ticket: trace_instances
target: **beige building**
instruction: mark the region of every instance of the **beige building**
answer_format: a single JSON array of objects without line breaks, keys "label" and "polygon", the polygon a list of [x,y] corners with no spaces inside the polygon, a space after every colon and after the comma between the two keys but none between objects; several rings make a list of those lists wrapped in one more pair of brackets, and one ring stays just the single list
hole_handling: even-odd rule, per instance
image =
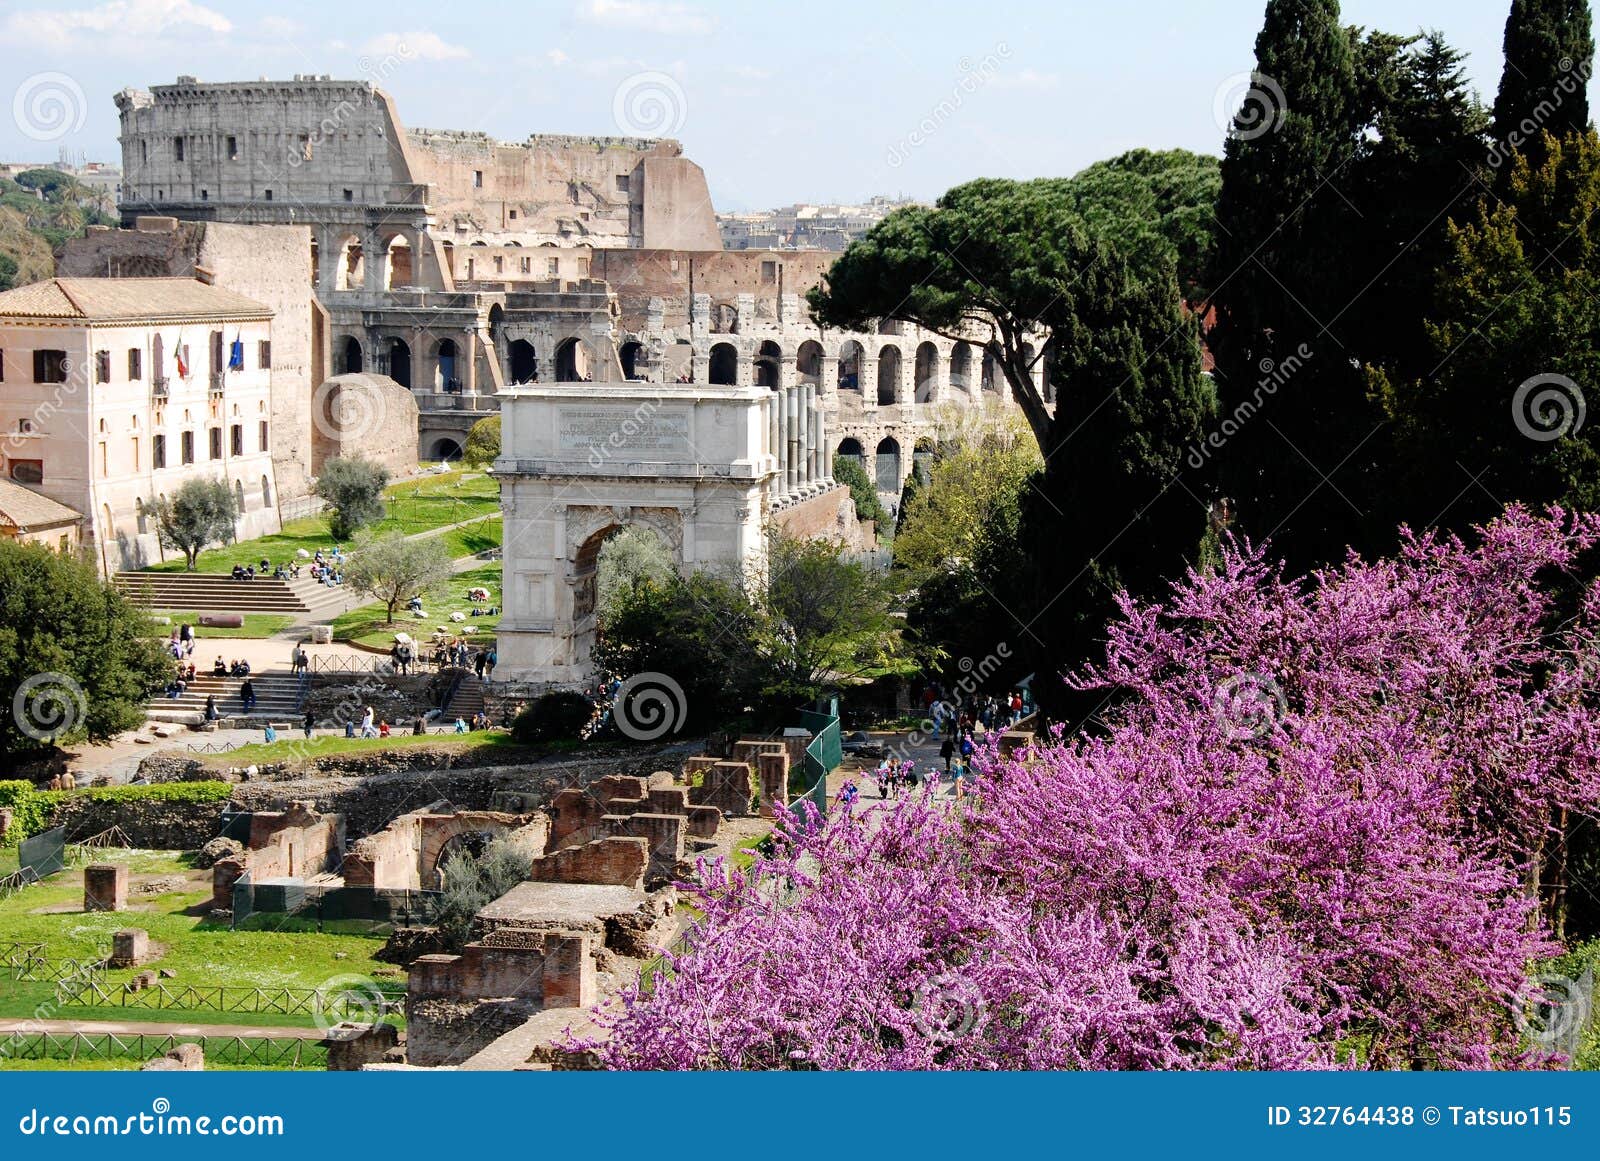
[{"label": "beige building", "polygon": [[236,535],[245,539],[279,529],[272,452],[271,380],[273,311],[261,303],[193,278],[58,278],[0,293],[0,476],[85,514],[84,536],[103,572],[110,573],[167,559],[156,534],[153,506],[194,476],[225,480],[233,489],[241,512]]},{"label": "beige building", "polygon": [[82,514],[34,491],[0,478],[0,538],[42,545],[64,553],[74,552],[80,542]]}]

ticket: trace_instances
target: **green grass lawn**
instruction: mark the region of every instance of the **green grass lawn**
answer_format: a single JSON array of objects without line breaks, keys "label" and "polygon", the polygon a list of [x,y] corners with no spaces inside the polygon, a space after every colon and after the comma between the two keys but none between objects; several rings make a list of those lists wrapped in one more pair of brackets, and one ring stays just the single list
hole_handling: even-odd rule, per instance
[{"label": "green grass lawn", "polygon": [[[314,736],[310,741],[296,733],[283,736],[275,744],[255,743],[239,747],[223,754],[204,756],[200,760],[208,764],[223,767],[279,762],[288,759],[299,761],[350,753],[423,745],[468,749],[490,746],[516,747],[507,732],[490,729],[461,735],[431,733],[419,736],[396,731],[390,738],[349,738],[335,734]],[[541,750],[559,748],[551,745],[541,746]]]},{"label": "green grass lawn", "polygon": [[[385,606],[379,603],[359,607],[341,615],[332,622],[335,640],[386,649],[393,644],[395,631],[404,631],[426,645],[435,629],[441,627],[454,634],[470,628],[474,631],[466,635],[471,645],[479,646],[493,642],[499,615],[470,617],[474,603],[468,600],[466,591],[475,586],[488,588],[492,599],[475,607],[500,606],[502,571],[501,562],[493,562],[455,576],[441,594],[425,602],[426,619],[418,620],[402,608],[397,610],[395,624],[385,623]],[[464,622],[452,622],[449,615],[456,610],[468,615]]]},{"label": "green grass lawn", "polygon": [[463,558],[501,547],[503,536],[503,520],[498,515],[461,528],[455,528],[440,534],[440,538],[447,548],[453,560]]},{"label": "green grass lawn", "polygon": [[192,625],[197,638],[218,638],[261,639],[270,638],[294,622],[291,616],[279,614],[249,613],[242,614],[243,626],[237,629],[206,626],[201,626],[198,612],[186,610],[152,610],[153,615],[170,617],[171,625],[155,625],[150,635],[165,639],[170,637],[171,629],[186,622]]},{"label": "green grass lawn", "polygon": [[[392,485],[386,490],[388,511],[384,519],[369,527],[379,532],[398,531],[411,534],[493,514],[499,512],[499,483],[482,472],[459,470]],[[276,563],[292,559],[301,548],[310,553],[333,546],[325,515],[287,522],[280,533],[201,552],[196,570],[203,573],[228,573],[235,563],[257,562],[264,557]],[[152,566],[150,571],[183,572],[184,562],[180,559]],[[458,553],[466,556],[481,548]]]},{"label": "green grass lawn", "polygon": [[[110,950],[112,932],[125,927],[143,927],[159,950],[159,957],[137,969],[106,972],[105,982],[120,985],[139,970],[169,968],[177,973],[168,986],[239,986],[317,988],[340,976],[367,976],[382,983],[403,984],[403,970],[373,960],[385,940],[372,936],[263,929],[234,931],[206,920],[202,906],[210,897],[210,873],[192,871],[178,852],[111,850],[95,851],[96,861],[126,862],[130,869],[130,908],[120,913],[83,913],[81,868],[71,868],[0,902],[0,942],[41,943],[52,960],[98,958]],[[41,1004],[53,1006],[53,984],[11,980],[9,971],[0,971],[0,1017],[25,1018],[40,1015],[61,1019],[283,1026],[314,1026],[310,1014],[199,1011],[72,1005],[42,1013]],[[154,896],[139,895],[134,889],[140,875],[186,876],[182,888]]]}]

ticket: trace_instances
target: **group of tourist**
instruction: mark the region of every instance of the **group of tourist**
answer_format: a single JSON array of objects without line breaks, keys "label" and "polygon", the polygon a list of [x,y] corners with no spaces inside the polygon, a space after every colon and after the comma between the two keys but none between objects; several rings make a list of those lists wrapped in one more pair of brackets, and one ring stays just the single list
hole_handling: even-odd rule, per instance
[{"label": "group of tourist", "polygon": [[257,578],[270,576],[274,579],[285,580],[299,576],[301,566],[297,561],[291,560],[274,565],[268,558],[262,557],[259,562],[243,564],[235,563],[231,571],[232,578],[236,580],[253,580]]}]

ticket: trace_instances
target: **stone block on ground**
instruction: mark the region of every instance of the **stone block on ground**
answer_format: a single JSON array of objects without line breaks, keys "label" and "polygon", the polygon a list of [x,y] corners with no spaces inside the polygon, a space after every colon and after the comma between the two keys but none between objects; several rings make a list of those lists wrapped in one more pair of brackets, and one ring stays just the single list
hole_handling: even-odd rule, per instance
[{"label": "stone block on ground", "polygon": [[128,867],[124,864],[91,864],[84,869],[84,911],[120,912],[126,909],[128,890]]}]

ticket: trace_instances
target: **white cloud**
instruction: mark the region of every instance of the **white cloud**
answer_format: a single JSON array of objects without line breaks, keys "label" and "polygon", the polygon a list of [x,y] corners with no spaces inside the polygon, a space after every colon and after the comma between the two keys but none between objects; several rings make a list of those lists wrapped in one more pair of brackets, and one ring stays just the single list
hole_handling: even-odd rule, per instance
[{"label": "white cloud", "polygon": [[1030,68],[1026,68],[1015,74],[1000,72],[989,82],[997,88],[1027,90],[1048,90],[1057,88],[1061,79],[1056,73],[1042,73]]},{"label": "white cloud", "polygon": [[188,0],[112,0],[97,7],[56,11],[28,10],[13,12],[4,25],[6,39],[57,48],[86,48],[90,43],[112,38],[125,44],[144,41],[175,33],[221,35],[232,31],[233,23],[220,13]]},{"label": "white cloud", "polygon": [[769,70],[749,65],[736,65],[730,70],[734,76],[747,80],[769,80],[772,75]]},{"label": "white cloud", "polygon": [[373,55],[393,55],[403,60],[439,61],[466,58],[470,56],[469,50],[463,46],[448,43],[431,31],[410,31],[402,33],[387,33],[370,39],[361,46],[362,52]]},{"label": "white cloud", "polygon": [[305,30],[304,26],[295,20],[275,15],[266,15],[257,22],[256,31],[259,35],[274,39],[291,39],[302,34]]},{"label": "white cloud", "polygon": [[559,49],[550,49],[545,54],[546,58],[551,65],[555,67],[560,67],[570,60],[569,56],[563,51]]},{"label": "white cloud", "polygon": [[716,26],[715,16],[701,8],[674,0],[582,0],[577,10],[580,20],[609,27],[669,34],[701,34],[713,31]]}]

